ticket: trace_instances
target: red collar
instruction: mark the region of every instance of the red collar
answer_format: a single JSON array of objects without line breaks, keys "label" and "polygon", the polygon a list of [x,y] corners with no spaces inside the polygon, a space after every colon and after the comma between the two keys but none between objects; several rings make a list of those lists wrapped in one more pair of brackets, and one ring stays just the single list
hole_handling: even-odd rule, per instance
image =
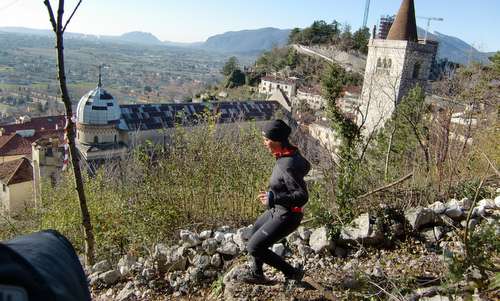
[{"label": "red collar", "polygon": [[288,146],[290,147],[283,147],[278,148],[275,150],[273,150],[273,155],[274,155],[276,159],[283,157],[289,157],[294,155],[297,150],[297,148],[293,146]]}]

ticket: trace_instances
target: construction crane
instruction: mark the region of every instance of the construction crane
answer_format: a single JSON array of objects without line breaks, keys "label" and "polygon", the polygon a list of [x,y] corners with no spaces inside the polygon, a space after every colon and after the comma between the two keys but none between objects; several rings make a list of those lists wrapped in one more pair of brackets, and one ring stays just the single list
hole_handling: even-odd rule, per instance
[{"label": "construction crane", "polygon": [[365,4],[365,8],[363,20],[363,28],[367,27],[367,22],[369,10],[370,4],[370,0],[366,0]]},{"label": "construction crane", "polygon": [[430,26],[430,22],[433,21],[444,21],[444,19],[443,18],[429,17],[417,16],[417,18],[424,19],[428,20],[427,21],[427,24],[425,32],[424,40],[424,44],[427,41],[428,33]]}]

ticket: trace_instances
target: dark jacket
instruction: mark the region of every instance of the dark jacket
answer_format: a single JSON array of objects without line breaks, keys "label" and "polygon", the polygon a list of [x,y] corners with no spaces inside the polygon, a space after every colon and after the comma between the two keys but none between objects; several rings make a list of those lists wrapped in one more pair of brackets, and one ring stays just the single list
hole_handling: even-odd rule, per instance
[{"label": "dark jacket", "polygon": [[[18,237],[14,239],[0,243],[0,285],[7,285],[16,288],[17,295],[23,295],[18,288],[24,288],[29,301],[61,300],[68,301],[90,301],[91,299],[86,276],[73,247],[67,239],[56,231],[52,229],[32,234]],[[10,300],[10,298],[2,299],[0,294],[0,300]]]},{"label": "dark jacket", "polygon": [[308,202],[308,193],[306,184],[304,178],[311,169],[310,163],[297,151],[291,156],[281,157],[277,159],[271,177],[269,185],[269,200],[268,204],[269,208],[273,208],[277,204],[289,209],[293,207],[302,207]]}]

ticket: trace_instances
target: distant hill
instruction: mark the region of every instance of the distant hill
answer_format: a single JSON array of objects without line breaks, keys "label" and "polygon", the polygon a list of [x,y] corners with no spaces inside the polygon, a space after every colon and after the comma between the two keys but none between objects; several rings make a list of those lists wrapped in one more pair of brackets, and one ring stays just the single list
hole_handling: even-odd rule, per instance
[{"label": "distant hill", "polygon": [[256,53],[271,49],[272,47],[276,46],[280,47],[286,45],[290,31],[289,29],[284,29],[270,28],[271,27],[253,30],[232,31],[209,37],[200,47],[209,50],[232,53]]},{"label": "distant hill", "polygon": [[[491,53],[480,52],[472,46],[468,44],[462,40],[458,38],[453,36],[449,36],[438,32],[428,33],[428,39],[435,40],[439,42],[438,54],[437,53],[438,58],[446,58],[451,61],[462,64],[466,64],[470,61],[476,61],[486,64],[490,63],[488,57],[491,56]],[[418,28],[418,34],[421,38],[425,36],[425,30],[421,28]]]},{"label": "distant hill", "polygon": [[147,32],[134,31],[132,32],[125,33],[118,37],[117,38],[118,40],[125,41],[133,43],[142,44],[162,44],[162,43],[157,37],[152,34]]},{"label": "distant hill", "polygon": [[[186,43],[182,43],[167,41],[160,41],[157,37],[150,33],[136,31],[123,34],[119,36],[90,35],[78,33],[66,33],[66,37],[70,39],[83,39],[93,41],[109,41],[117,43],[128,43],[148,45],[160,45],[193,48],[198,48],[210,51],[232,54],[243,54],[255,57],[263,51],[272,49],[275,45],[279,47],[286,45],[290,29],[280,29],[268,27],[259,29],[251,30],[232,31],[216,35],[210,37],[204,42]],[[428,38],[439,41],[438,58],[446,58],[451,61],[463,64],[466,64],[470,61],[477,61],[483,63],[489,63],[488,57],[494,53],[484,53],[479,51],[459,38],[453,36],[449,36],[438,32],[428,33]],[[0,32],[45,36],[53,36],[52,31],[19,27],[0,27]],[[418,27],[418,33],[421,38],[425,35],[424,29]]]}]

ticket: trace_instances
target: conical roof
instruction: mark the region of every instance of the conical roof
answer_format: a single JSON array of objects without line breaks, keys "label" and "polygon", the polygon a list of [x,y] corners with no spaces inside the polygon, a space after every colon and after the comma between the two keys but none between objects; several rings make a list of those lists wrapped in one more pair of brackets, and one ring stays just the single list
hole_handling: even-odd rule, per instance
[{"label": "conical roof", "polygon": [[394,22],[391,27],[386,40],[403,40],[417,42],[418,40],[416,21],[415,15],[414,0],[403,0],[400,8]]}]

